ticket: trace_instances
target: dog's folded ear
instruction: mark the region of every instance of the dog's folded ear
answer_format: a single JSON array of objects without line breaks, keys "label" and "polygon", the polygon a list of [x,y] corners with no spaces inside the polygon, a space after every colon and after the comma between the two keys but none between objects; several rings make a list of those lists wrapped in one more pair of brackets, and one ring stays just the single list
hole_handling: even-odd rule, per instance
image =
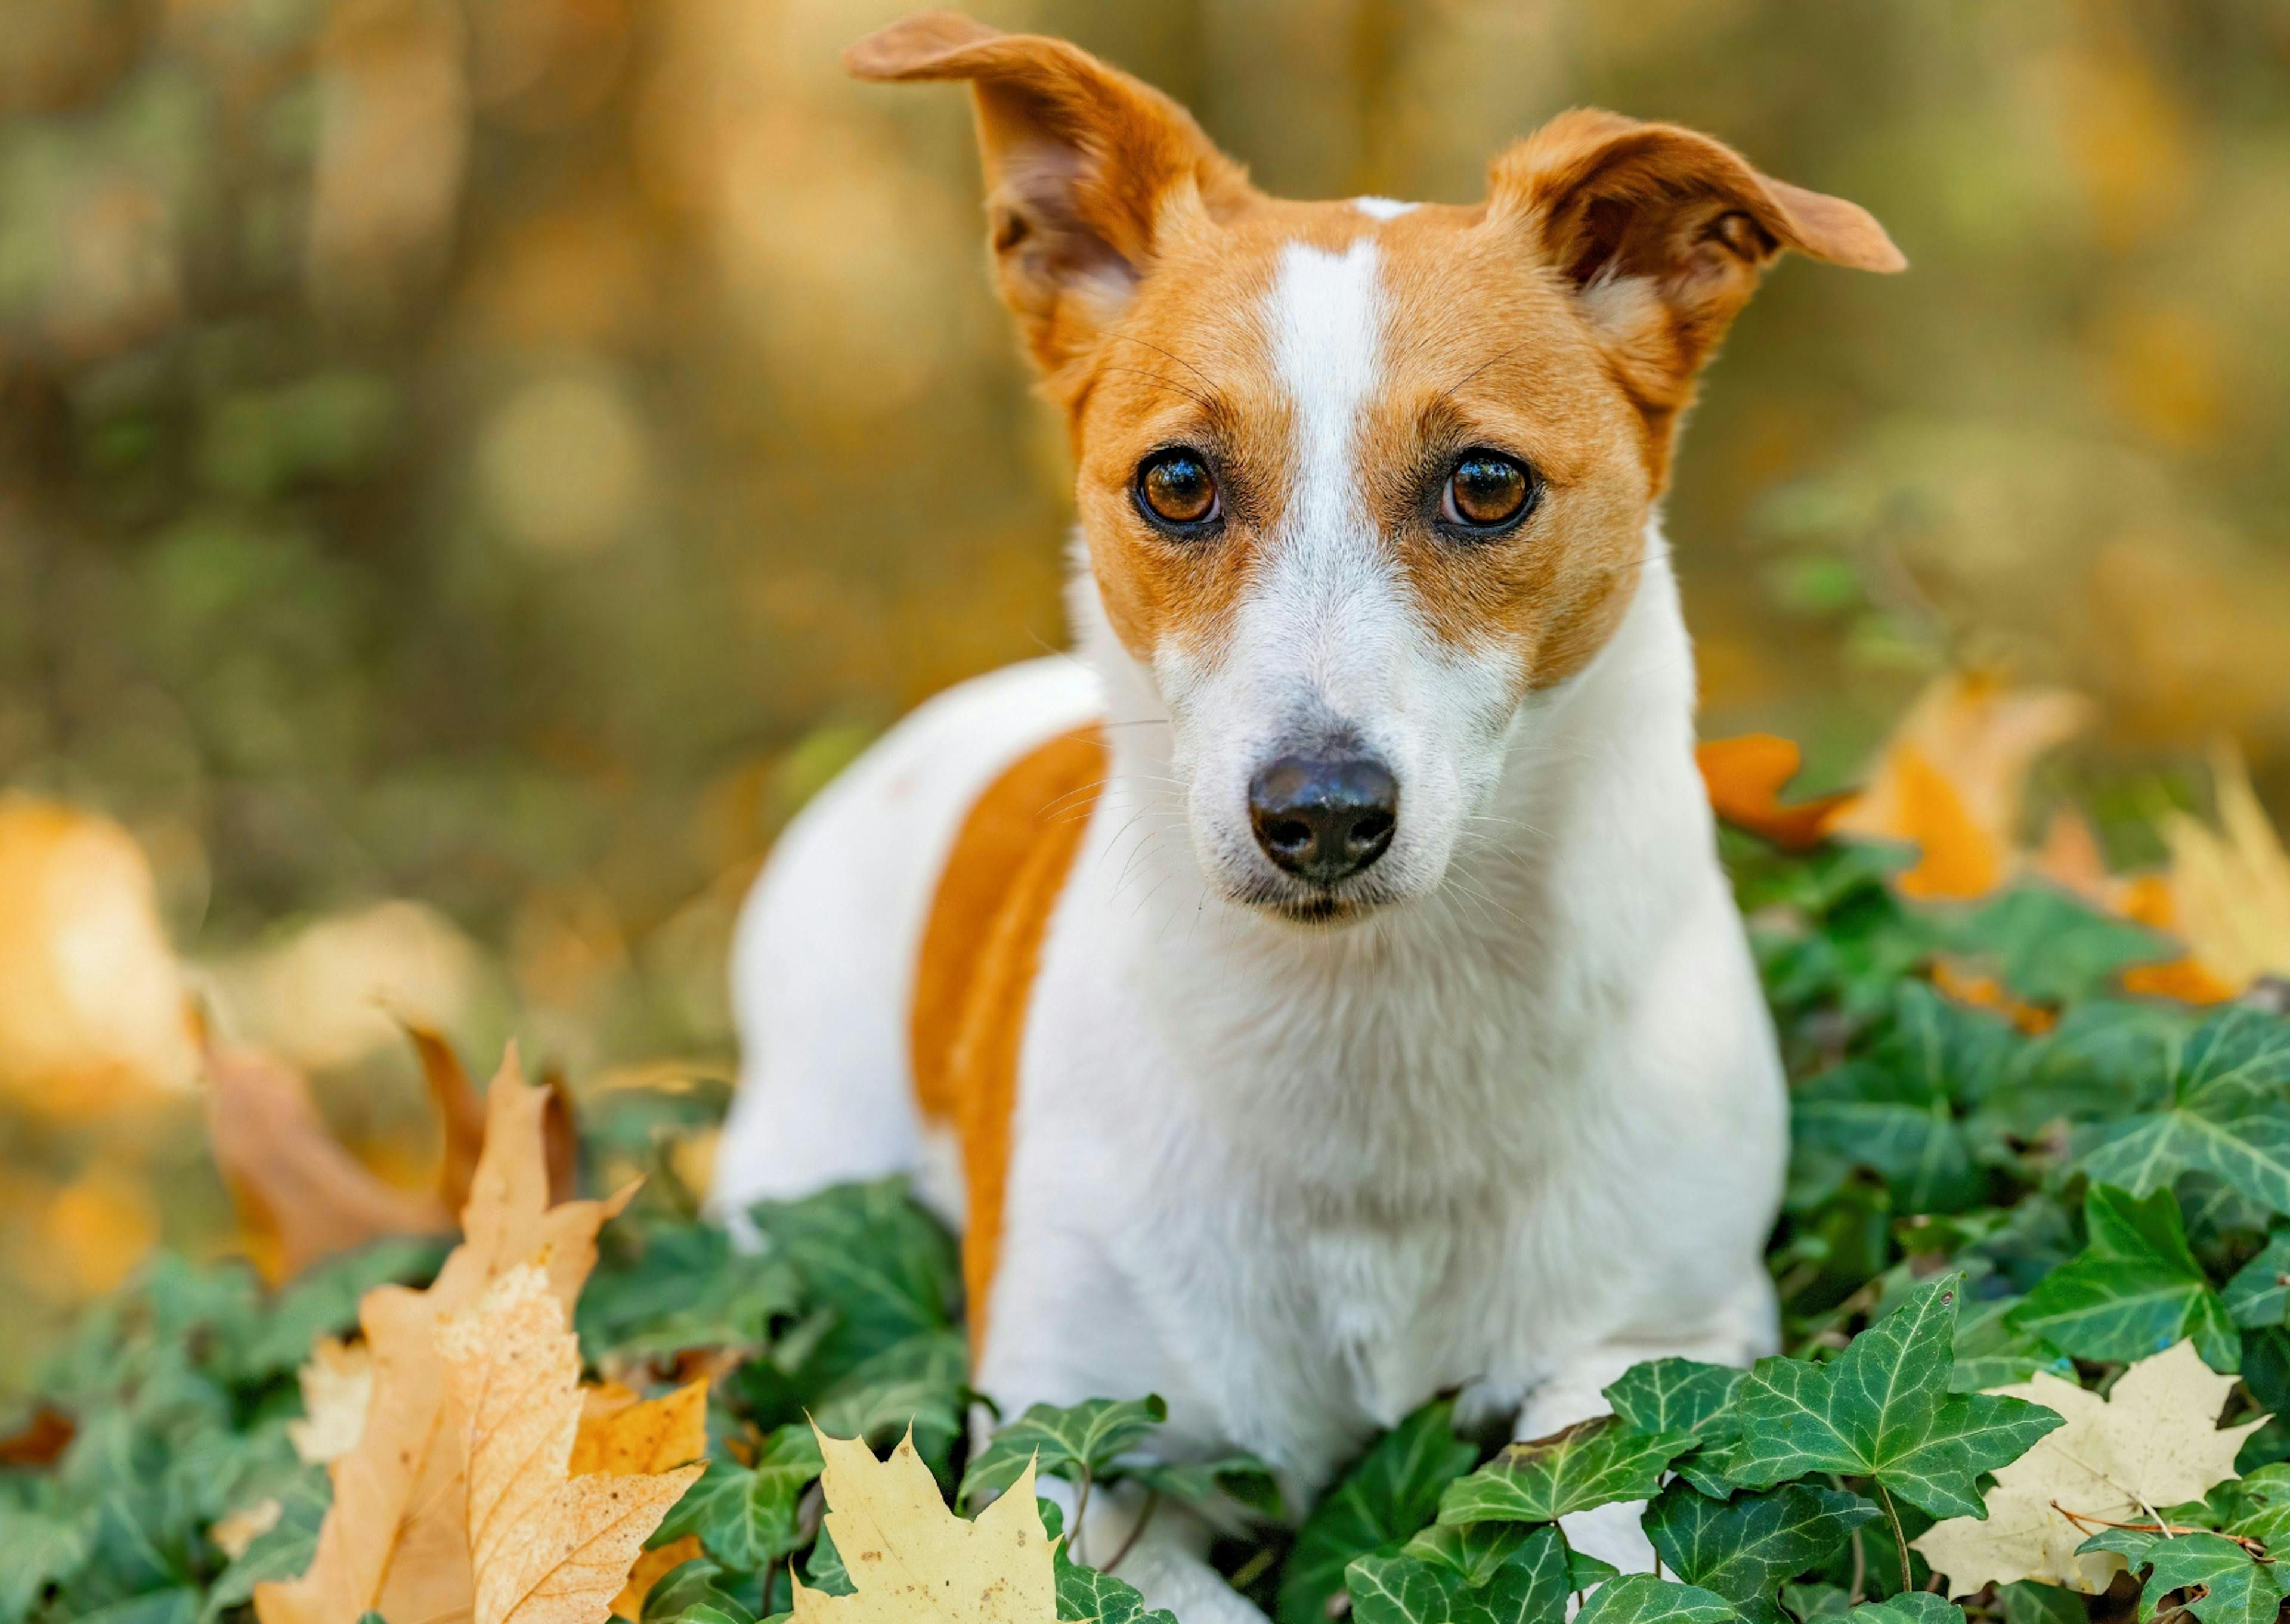
[{"label": "dog's folded ear", "polygon": [[1770,180],[1723,142],[1677,125],[1645,123],[1598,109],[1576,109],[1559,116],[1498,156],[1490,168],[1489,218],[1498,227],[1522,230],[1544,265],[1568,282],[1619,362],[1623,378],[1665,439],[1679,409],[1691,400],[1693,379],[1772,260],[1785,249],[1857,269],[1893,273],[1907,263],[1876,219],[1854,204]]},{"label": "dog's folded ear", "polygon": [[1040,367],[1054,377],[1127,302],[1168,238],[1246,198],[1245,172],[1217,151],[1188,113],[1166,96],[1063,40],[1005,34],[957,12],[934,12],[907,18],[849,47],[845,64],[857,77],[878,81],[964,80],[973,84],[988,188],[992,244],[1003,292]]}]

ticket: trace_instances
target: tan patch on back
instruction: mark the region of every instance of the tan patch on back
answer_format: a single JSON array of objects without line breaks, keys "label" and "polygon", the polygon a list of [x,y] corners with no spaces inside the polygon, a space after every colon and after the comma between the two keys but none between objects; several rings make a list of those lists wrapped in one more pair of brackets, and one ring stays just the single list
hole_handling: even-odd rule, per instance
[{"label": "tan patch on back", "polygon": [[998,1255],[1023,1034],[1048,923],[1105,780],[1108,756],[1101,729],[1093,724],[1050,740],[1014,763],[979,797],[956,836],[925,924],[910,1020],[911,1056],[917,1102],[926,1121],[953,1127],[961,1149],[968,1206],[962,1251],[973,1353],[983,1346],[989,1294]]}]

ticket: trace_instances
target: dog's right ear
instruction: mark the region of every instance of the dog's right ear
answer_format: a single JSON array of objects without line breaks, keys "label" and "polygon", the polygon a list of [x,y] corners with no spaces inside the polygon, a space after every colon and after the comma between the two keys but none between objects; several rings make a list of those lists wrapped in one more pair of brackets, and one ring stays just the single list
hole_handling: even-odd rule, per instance
[{"label": "dog's right ear", "polygon": [[973,84],[989,196],[990,237],[1002,292],[1039,367],[1052,378],[1085,350],[1118,314],[1171,236],[1237,205],[1250,194],[1243,170],[1216,150],[1187,112],[1162,93],[1061,39],[1007,35],[957,12],[933,11],[897,22],[848,48],[844,61],[854,76],[873,81],[967,80]]}]

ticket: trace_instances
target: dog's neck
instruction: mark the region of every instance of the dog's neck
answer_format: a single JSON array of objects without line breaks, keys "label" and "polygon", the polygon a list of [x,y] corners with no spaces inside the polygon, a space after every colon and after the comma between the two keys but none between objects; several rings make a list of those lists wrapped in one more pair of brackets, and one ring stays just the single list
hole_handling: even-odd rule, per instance
[{"label": "dog's neck", "polygon": [[[1563,686],[1531,694],[1512,719],[1505,769],[1432,894],[1346,924],[1300,926],[1228,900],[1205,884],[1190,847],[1165,710],[1143,668],[1116,642],[1085,579],[1077,593],[1085,654],[1105,680],[1111,764],[1093,880],[1105,887],[1108,968],[1138,988],[1171,1045],[1216,1083],[1208,1108],[1237,1132],[1276,1151],[1302,1183],[1345,1201],[1373,1187],[1380,1199],[1412,1202],[1414,1170],[1452,1193],[1459,1169],[1514,1167],[1522,1144],[1558,1106],[1550,1090],[1597,1086],[1581,1069],[1589,1047],[1621,1013],[1637,971],[1715,880],[1710,813],[1693,760],[1693,672],[1674,578],[1659,532],[1651,526],[1642,580],[1625,622],[1594,662]],[[1331,1123],[1333,1132],[1296,1134],[1299,1120]]]}]

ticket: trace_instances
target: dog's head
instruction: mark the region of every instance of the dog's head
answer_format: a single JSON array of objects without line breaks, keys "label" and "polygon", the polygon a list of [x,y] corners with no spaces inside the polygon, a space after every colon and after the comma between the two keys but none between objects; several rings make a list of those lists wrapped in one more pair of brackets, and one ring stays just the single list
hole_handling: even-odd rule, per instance
[{"label": "dog's head", "polygon": [[1486,199],[1473,206],[1279,201],[1257,191],[1173,100],[1062,40],[1005,35],[952,12],[899,22],[851,49],[848,65],[868,79],[970,81],[975,94],[998,280],[1051,396],[1067,413],[1091,572],[1109,623],[1174,718],[1173,762],[1202,869],[1225,895],[1301,920],[1339,917],[1430,889],[1501,774],[1510,722],[1526,698],[1583,669],[1631,602],[1678,420],[1712,348],[1782,249],[1877,271],[1904,264],[1880,226],[1857,205],[1771,180],[1710,137],[1593,110],[1565,113],[1493,160]]}]

